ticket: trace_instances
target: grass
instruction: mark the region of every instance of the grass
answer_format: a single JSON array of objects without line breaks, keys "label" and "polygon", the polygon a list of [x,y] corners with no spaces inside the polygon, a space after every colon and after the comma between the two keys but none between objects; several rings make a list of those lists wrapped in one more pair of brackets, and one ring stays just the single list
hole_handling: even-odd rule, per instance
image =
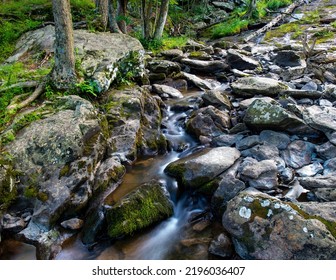
[{"label": "grass", "polygon": [[242,20],[239,18],[235,18],[227,22],[221,23],[217,25],[212,29],[211,34],[212,38],[214,38],[214,39],[223,37],[237,34],[244,30],[247,30],[249,24],[249,20]]},{"label": "grass", "polygon": [[268,31],[265,36],[265,40],[268,40],[275,37],[280,37],[284,36],[289,33],[292,33],[290,37],[294,39],[297,38],[301,35],[303,34],[304,28],[297,23],[299,22],[292,22],[290,23],[282,24],[282,25],[275,29]]}]

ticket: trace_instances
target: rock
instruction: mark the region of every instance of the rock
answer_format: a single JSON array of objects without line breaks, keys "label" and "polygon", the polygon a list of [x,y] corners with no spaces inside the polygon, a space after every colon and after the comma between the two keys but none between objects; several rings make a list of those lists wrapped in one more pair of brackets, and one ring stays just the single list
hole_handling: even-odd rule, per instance
[{"label": "rock", "polygon": [[313,177],[304,177],[298,178],[299,181],[302,186],[307,189],[310,190],[321,188],[331,188],[335,189],[336,187],[336,178],[333,173],[328,175],[325,175]]},{"label": "rock", "polygon": [[322,173],[323,169],[323,166],[318,162],[312,162],[314,163],[305,166],[301,168],[296,170],[296,173],[301,177],[309,177],[314,176],[319,173]]},{"label": "rock", "polygon": [[240,174],[240,178],[247,183],[249,186],[257,189],[266,190],[272,189],[278,186],[278,182],[277,175],[278,171],[276,163],[272,160],[263,160],[259,162],[251,158],[247,158],[248,160],[244,160]]},{"label": "rock", "polygon": [[174,98],[178,99],[179,98],[183,98],[183,94],[178,90],[172,87],[164,85],[154,84],[152,86],[153,91],[159,95],[160,97],[165,99],[168,98]]},{"label": "rock", "polygon": [[316,91],[318,90],[318,86],[315,82],[311,81],[309,82],[302,87],[301,90],[308,91]]},{"label": "rock", "polygon": [[108,208],[106,210],[107,233],[110,238],[119,238],[126,235],[131,235],[135,232],[154,224],[167,218],[173,214],[173,206],[167,194],[167,193],[159,183],[155,181],[151,181],[151,182],[143,184],[121,199],[115,204]]},{"label": "rock", "polygon": [[261,144],[263,145],[256,145],[249,149],[242,151],[242,156],[247,157],[251,157],[259,161],[271,159],[278,159],[279,157],[279,151],[276,146],[265,144]]},{"label": "rock", "polygon": [[228,203],[227,208],[223,216],[222,222],[225,229],[231,234],[236,251],[241,258],[246,259],[266,259],[270,260],[285,259],[334,259],[336,256],[336,240],[334,236],[334,229],[319,215],[310,215],[298,207],[293,204],[285,203],[275,198],[252,189],[249,189],[242,192]]},{"label": "rock", "polygon": [[212,106],[207,106],[209,107],[202,108],[194,112],[187,123],[187,131],[192,134],[198,137],[200,136],[215,137],[226,132],[231,125],[230,121],[230,117],[228,113],[224,111],[219,110]]},{"label": "rock", "polygon": [[161,82],[162,85],[166,85],[176,89],[180,91],[187,91],[188,87],[188,84],[186,80],[184,79],[176,79],[166,78],[165,80]]},{"label": "rock", "polygon": [[[139,53],[144,51],[140,42],[136,39],[130,36],[124,34],[105,32],[90,32],[86,30],[74,30],[74,43],[76,51],[76,59],[81,62],[81,67],[87,77],[95,81],[99,92],[106,91],[114,80],[122,62],[128,58],[133,52],[141,55],[134,55],[133,67],[139,67],[139,72],[143,73],[143,55]],[[43,28],[27,32],[21,37],[16,46],[16,50],[15,55],[9,58],[7,62],[14,62],[32,52],[47,53],[54,53],[55,30],[53,26],[48,25]]]},{"label": "rock", "polygon": [[13,216],[7,213],[3,217],[1,223],[3,231],[7,231],[13,234],[13,233],[17,233],[24,229],[26,226],[27,225],[25,221],[20,217]]},{"label": "rock", "polygon": [[303,111],[303,118],[308,125],[317,130],[324,132],[330,141],[334,144],[336,144],[336,139],[334,139],[333,134],[336,130],[336,108],[330,107],[322,107],[314,105],[306,108]]},{"label": "rock", "polygon": [[233,11],[235,7],[235,4],[232,2],[227,2],[213,1],[212,4],[213,5],[217,8],[223,9],[229,11]]},{"label": "rock", "polygon": [[[13,163],[5,159],[0,155],[0,203],[1,207],[5,210],[14,200],[17,196],[16,179],[16,172],[13,168]],[[0,229],[0,237],[1,235],[1,227]],[[1,212],[0,214],[0,221],[1,219]]]},{"label": "rock", "polygon": [[285,195],[284,198],[287,200],[297,202],[297,200],[303,193],[307,193],[309,191],[305,189],[301,186],[301,185],[297,179],[293,179],[295,180],[289,184],[290,189],[289,190]]},{"label": "rock", "polygon": [[312,157],[315,147],[315,145],[309,142],[304,141],[300,140],[296,140],[289,144],[286,150],[283,151],[282,155],[287,165],[288,165],[295,169],[300,168],[311,163]]},{"label": "rock", "polygon": [[181,58],[181,63],[187,66],[193,71],[197,73],[205,73],[209,74],[228,70],[228,66],[225,62],[216,60],[214,61],[206,61],[193,59],[183,58],[182,60]]},{"label": "rock", "polygon": [[263,130],[260,134],[260,141],[266,144],[272,145],[276,146],[279,150],[283,150],[286,149],[286,148],[290,142],[290,139],[288,135],[284,133],[272,131],[273,130]]},{"label": "rock", "polygon": [[322,203],[312,202],[300,202],[302,203],[297,203],[297,206],[306,213],[311,216],[317,216],[327,221],[332,223],[336,223],[336,211],[335,213],[336,202],[326,202]]},{"label": "rock", "polygon": [[326,161],[325,161],[323,166],[324,168],[323,175],[336,174],[336,157],[330,159]]},{"label": "rock", "polygon": [[318,99],[322,97],[323,95],[323,93],[319,91],[311,91],[299,89],[289,89],[287,90],[281,91],[280,94],[282,96],[288,96],[292,97],[296,99],[302,99],[306,98],[313,99]]},{"label": "rock", "polygon": [[222,233],[215,238],[211,241],[209,248],[209,252],[214,255],[224,258],[228,258],[231,259],[234,254],[234,250],[233,245],[230,239],[226,234]]},{"label": "rock", "polygon": [[274,99],[270,97],[254,97],[252,98],[245,99],[239,102],[239,107],[243,110],[247,109],[255,100],[261,100],[268,103],[273,104],[281,105]]},{"label": "rock", "polygon": [[202,95],[202,99],[205,106],[211,105],[217,108],[222,110],[225,109],[230,110],[232,107],[231,103],[228,97],[225,93],[218,89],[212,89],[214,90],[204,91],[206,92]]},{"label": "rock", "polygon": [[229,49],[227,52],[227,62],[231,68],[232,68],[240,70],[254,70],[257,68],[261,68],[261,66],[258,61],[255,60],[245,55],[240,53],[237,51],[233,49]]},{"label": "rock", "polygon": [[282,67],[289,67],[306,66],[306,64],[301,53],[296,52],[292,50],[281,50],[280,52],[279,50],[273,60],[276,64]]},{"label": "rock", "polygon": [[183,56],[183,51],[178,49],[172,49],[168,50],[164,50],[159,54],[169,59],[176,59]]},{"label": "rock", "polygon": [[320,201],[323,202],[327,202],[331,201],[336,202],[336,189],[334,188],[321,188],[319,189],[315,189],[310,191],[313,192],[315,197]]},{"label": "rock", "polygon": [[188,58],[190,59],[199,60],[207,61],[212,60],[212,56],[206,52],[204,51],[194,51],[196,52],[192,52],[188,54]]},{"label": "rock", "polygon": [[170,75],[174,73],[178,73],[182,70],[181,69],[178,63],[167,60],[153,60],[149,62],[148,63],[147,67],[151,72],[156,73],[163,73],[167,75]]},{"label": "rock", "polygon": [[[170,175],[174,177],[185,187],[190,187],[194,189],[198,190],[204,185],[222,173],[234,164],[236,160],[240,157],[240,153],[237,149],[229,147],[220,147],[216,148],[210,149],[205,149],[192,155],[183,158],[171,163],[165,168],[165,172]],[[206,189],[201,191],[207,192]]]},{"label": "rock", "polygon": [[98,239],[98,237],[102,232],[104,228],[105,224],[105,208],[100,205],[98,206],[90,209],[88,212],[84,221],[84,225],[83,227],[81,239],[83,243],[84,244],[90,246],[96,243]]},{"label": "rock", "polygon": [[241,140],[244,136],[240,134],[223,134],[212,138],[212,146],[218,147],[221,146],[232,146]]},{"label": "rock", "polygon": [[236,81],[231,84],[232,89],[235,94],[246,96],[254,96],[259,94],[266,96],[276,96],[282,91],[288,89],[288,86],[283,83],[279,81],[274,79],[254,76],[255,77],[246,77],[240,78]]},{"label": "rock", "polygon": [[195,75],[184,72],[181,72],[182,76],[182,78],[184,78],[188,81],[192,83],[194,85],[202,90],[206,90],[206,89],[210,90],[215,88],[216,87],[209,82],[205,80],[200,78]]},{"label": "rock", "polygon": [[286,110],[280,106],[271,104],[262,100],[257,99],[249,106],[244,117],[244,123],[249,127],[254,130],[258,131],[265,130],[274,130],[279,131],[279,130],[293,134],[302,135],[316,135],[317,133],[312,129],[302,120],[292,113]]},{"label": "rock", "polygon": [[260,139],[258,135],[251,135],[253,136],[249,136],[242,139],[236,143],[236,148],[241,151],[247,149],[248,149],[260,143]]},{"label": "rock", "polygon": [[84,223],[83,219],[73,218],[62,222],[61,225],[63,228],[73,230],[78,230],[82,228]]}]

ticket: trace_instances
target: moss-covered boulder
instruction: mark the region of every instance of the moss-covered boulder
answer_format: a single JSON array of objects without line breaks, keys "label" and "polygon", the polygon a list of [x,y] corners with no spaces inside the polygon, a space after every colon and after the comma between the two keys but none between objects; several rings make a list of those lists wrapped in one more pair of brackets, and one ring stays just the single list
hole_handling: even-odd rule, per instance
[{"label": "moss-covered boulder", "polygon": [[323,203],[318,204],[321,206],[310,207],[306,205],[300,206],[290,203],[283,202],[278,199],[262,193],[251,188],[242,192],[227,204],[227,208],[223,216],[222,221],[224,227],[232,236],[236,252],[244,259],[267,259],[271,260],[288,259],[336,259],[336,226],[335,217],[315,210],[323,206]]},{"label": "moss-covered boulder", "polygon": [[3,159],[0,155],[0,219],[1,217],[1,209],[3,209],[7,208],[16,197],[17,193],[16,186],[16,173],[13,169],[11,162],[5,159]]},{"label": "moss-covered boulder", "polygon": [[176,178],[183,187],[191,188],[207,194],[212,194],[214,190],[212,187],[206,188],[206,184],[213,180],[216,177],[232,166],[240,156],[240,153],[237,149],[229,147],[218,147],[211,149],[206,149],[183,158],[171,163],[166,167],[165,172],[170,175]]},{"label": "moss-covered boulder", "polygon": [[173,214],[173,206],[166,191],[160,183],[156,181],[151,181],[140,186],[124,197],[117,203],[106,209],[107,232],[109,237],[113,238],[117,238],[132,234],[147,227],[163,220],[167,218]]}]

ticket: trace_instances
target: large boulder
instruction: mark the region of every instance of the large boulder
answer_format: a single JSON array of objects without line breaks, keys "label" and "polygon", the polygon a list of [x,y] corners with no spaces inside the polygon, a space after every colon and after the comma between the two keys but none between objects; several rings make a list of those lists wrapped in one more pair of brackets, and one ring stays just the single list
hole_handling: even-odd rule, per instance
[{"label": "large boulder", "polygon": [[274,130],[287,132],[291,134],[306,135],[310,136],[313,135],[318,135],[318,133],[307,125],[303,120],[299,118],[294,114],[286,110],[282,107],[278,105],[267,102],[263,100],[257,99],[249,106],[244,117],[244,123],[249,127],[253,129],[258,131],[265,130]]},{"label": "large boulder", "polygon": [[232,235],[234,245],[237,253],[244,259],[266,259],[270,260],[289,259],[336,259],[335,220],[328,217],[318,211],[309,211],[299,207],[294,204],[282,202],[280,200],[252,189],[249,189],[242,192],[228,203],[227,207],[222,220],[224,228]]},{"label": "large boulder", "polygon": [[173,214],[173,205],[169,198],[167,192],[159,182],[153,181],[140,186],[117,202],[116,204],[110,206],[106,210],[107,234],[112,238],[119,238],[127,235],[131,235],[135,232],[154,224],[167,218]]},{"label": "large boulder", "polygon": [[205,92],[202,96],[202,99],[205,106],[211,105],[219,109],[225,109],[230,110],[232,106],[232,105],[226,93],[222,91],[219,89],[215,89],[206,91]]},{"label": "large boulder", "polygon": [[229,147],[219,147],[217,148],[209,149],[205,149],[201,151],[171,163],[165,168],[165,172],[170,175],[174,177],[185,187],[189,187],[197,190],[207,183],[209,182],[222,173],[234,164],[236,160],[240,157],[240,153],[237,149]]},{"label": "large boulder", "polygon": [[[139,72],[143,72],[144,68],[142,56],[143,48],[140,42],[134,38],[124,34],[114,33],[90,32],[86,30],[74,30],[74,38],[77,60],[81,62],[81,67],[88,78],[96,82],[98,91],[106,91],[114,80],[118,71],[122,68],[122,61],[126,60],[131,54],[137,54],[133,55],[132,68],[139,67]],[[11,62],[16,61],[30,52],[39,52],[54,53],[55,30],[53,26],[49,25],[40,29],[28,32],[21,37],[17,44],[15,54],[6,61]]]},{"label": "large boulder", "polygon": [[272,96],[276,96],[282,91],[288,89],[288,86],[281,82],[277,80],[269,78],[253,76],[254,77],[246,77],[240,78],[236,81],[231,84],[232,89],[235,94],[246,96],[253,96],[257,95]]}]

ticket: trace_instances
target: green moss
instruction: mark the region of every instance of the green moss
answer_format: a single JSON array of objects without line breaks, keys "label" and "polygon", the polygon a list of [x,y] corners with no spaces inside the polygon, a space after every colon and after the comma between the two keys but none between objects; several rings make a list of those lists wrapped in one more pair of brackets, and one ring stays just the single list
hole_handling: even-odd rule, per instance
[{"label": "green moss", "polygon": [[59,174],[59,178],[69,175],[70,169],[70,164],[68,163],[64,165],[62,169],[61,169]]},{"label": "green moss", "polygon": [[0,155],[0,180],[1,178],[0,185],[0,210],[5,209],[16,199],[17,195],[17,191],[15,182],[16,180],[17,173],[14,169],[11,161],[7,159]]},{"label": "green moss", "polygon": [[230,21],[218,24],[211,28],[212,38],[220,38],[226,36],[234,35],[239,33],[244,30],[247,30],[249,22],[248,20],[243,20],[240,18],[235,18],[231,20]]},{"label": "green moss", "polygon": [[37,187],[33,186],[27,186],[24,190],[23,195],[27,198],[36,198],[38,194],[38,190]]},{"label": "green moss", "polygon": [[303,34],[303,32],[305,28],[299,25],[298,22],[293,22],[289,23],[283,24],[282,25],[275,29],[268,31],[265,35],[265,40],[269,40],[275,37],[282,37],[289,33],[292,33],[293,39],[297,38],[299,35]]}]

